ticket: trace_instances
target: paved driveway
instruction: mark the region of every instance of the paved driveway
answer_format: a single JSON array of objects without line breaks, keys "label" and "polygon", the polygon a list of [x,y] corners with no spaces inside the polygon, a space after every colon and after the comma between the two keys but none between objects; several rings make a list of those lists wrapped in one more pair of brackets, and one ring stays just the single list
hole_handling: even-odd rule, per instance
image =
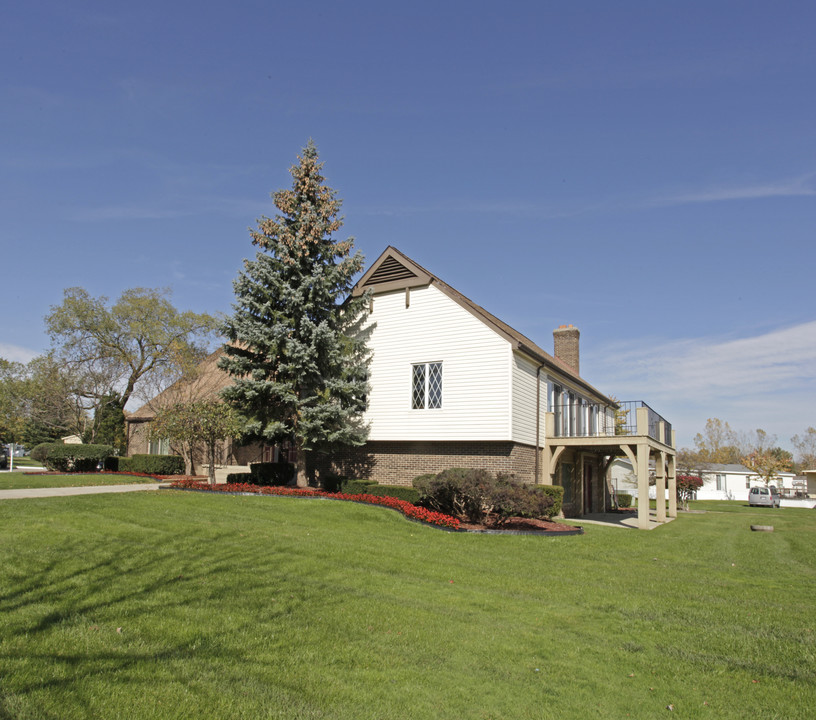
[{"label": "paved driveway", "polygon": [[98,486],[51,488],[40,488],[5,490],[0,490],[0,500],[51,497],[113,493],[117,493],[156,490],[161,487],[161,483],[137,483],[130,484]]}]

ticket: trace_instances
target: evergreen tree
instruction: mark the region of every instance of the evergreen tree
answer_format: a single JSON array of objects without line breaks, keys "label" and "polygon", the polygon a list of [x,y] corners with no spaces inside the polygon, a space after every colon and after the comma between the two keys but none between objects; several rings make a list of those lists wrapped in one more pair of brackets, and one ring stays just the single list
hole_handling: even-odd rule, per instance
[{"label": "evergreen tree", "polygon": [[120,397],[114,393],[101,398],[94,417],[92,443],[103,444],[112,446],[118,455],[124,455],[126,451],[125,434],[125,419]]},{"label": "evergreen tree", "polygon": [[353,277],[362,269],[363,259],[359,251],[352,256],[353,238],[338,242],[332,237],[343,224],[335,191],[325,185],[316,148],[311,140],[291,170],[293,189],[276,191],[271,197],[280,213],[273,220],[263,216],[251,234],[253,244],[260,248],[254,261],[245,260],[243,270],[234,282],[236,299],[233,316],[225,323],[224,331],[229,342],[218,365],[233,377],[234,383],[223,391],[223,396],[245,419],[245,437],[274,443],[290,442],[296,450],[297,484],[307,484],[306,452],[364,443],[368,432],[362,422],[367,386],[367,353],[362,325],[367,313],[367,296],[352,297]]}]

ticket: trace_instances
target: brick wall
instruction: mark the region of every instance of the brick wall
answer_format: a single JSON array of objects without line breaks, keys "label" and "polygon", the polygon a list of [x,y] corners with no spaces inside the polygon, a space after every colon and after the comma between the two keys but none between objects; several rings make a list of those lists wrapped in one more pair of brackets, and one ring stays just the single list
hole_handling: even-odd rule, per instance
[{"label": "brick wall", "polygon": [[561,360],[573,369],[576,373],[580,373],[579,350],[579,343],[580,333],[578,329],[571,325],[567,326],[561,326],[553,331],[554,343],[554,356]]},{"label": "brick wall", "polygon": [[400,485],[410,485],[413,479],[419,475],[438,472],[453,467],[469,467],[482,468],[490,471],[511,473],[523,481],[534,482],[535,447],[508,442],[403,442],[373,441],[360,448],[341,451],[333,455],[333,471],[351,477],[374,479],[381,484]]}]

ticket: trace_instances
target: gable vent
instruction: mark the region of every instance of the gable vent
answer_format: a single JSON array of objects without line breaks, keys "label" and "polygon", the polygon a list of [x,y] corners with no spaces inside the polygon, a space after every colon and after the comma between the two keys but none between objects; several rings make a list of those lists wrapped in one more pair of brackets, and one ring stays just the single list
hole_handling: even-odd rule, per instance
[{"label": "gable vent", "polygon": [[383,283],[396,281],[413,278],[417,277],[416,274],[392,257],[387,257],[365,283],[365,286],[375,285]]}]

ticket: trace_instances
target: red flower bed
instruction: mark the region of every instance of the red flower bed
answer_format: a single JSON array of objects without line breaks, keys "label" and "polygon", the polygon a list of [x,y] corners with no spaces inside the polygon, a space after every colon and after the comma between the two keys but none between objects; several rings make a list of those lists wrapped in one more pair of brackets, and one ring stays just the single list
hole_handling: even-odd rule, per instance
[{"label": "red flower bed", "polygon": [[446,528],[459,529],[460,521],[450,516],[413,505],[407,501],[387,496],[377,496],[366,494],[329,493],[321,490],[280,486],[259,486],[246,483],[231,483],[212,486],[205,482],[192,479],[186,479],[172,482],[172,488],[203,490],[207,491],[302,497],[317,497],[349,501],[381,506],[396,510],[411,519]]}]

